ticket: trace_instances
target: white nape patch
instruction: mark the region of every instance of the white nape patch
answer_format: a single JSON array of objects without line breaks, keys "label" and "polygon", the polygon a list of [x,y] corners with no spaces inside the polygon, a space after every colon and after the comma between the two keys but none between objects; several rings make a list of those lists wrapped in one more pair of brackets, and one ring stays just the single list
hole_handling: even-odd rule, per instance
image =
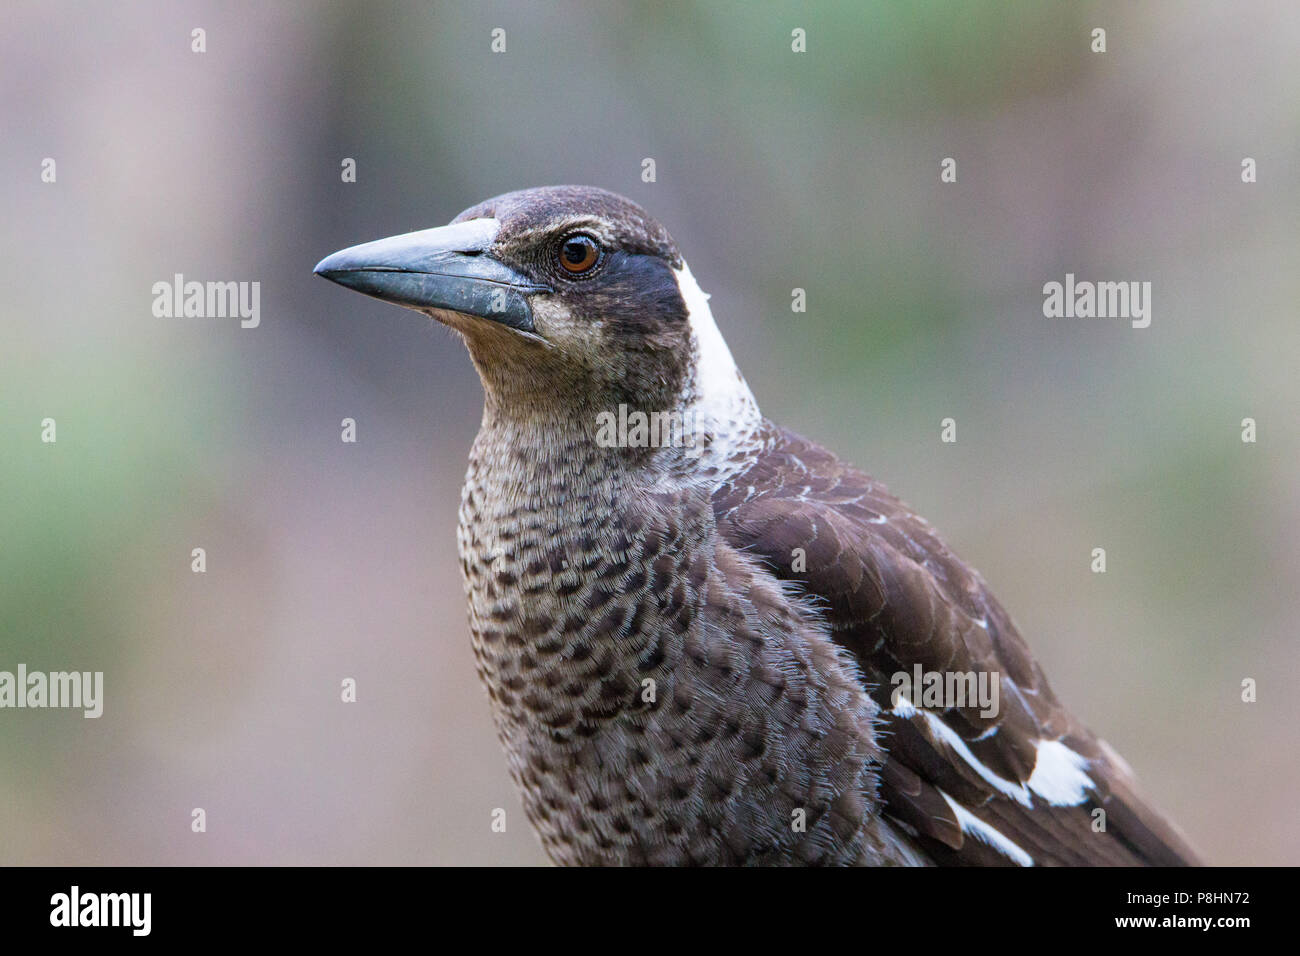
[{"label": "white nape patch", "polygon": [[1041,740],[1037,743],[1035,768],[1028,781],[1028,788],[1054,806],[1076,805],[1086,801],[1088,790],[1096,790],[1096,785],[1085,771],[1089,766],[1088,760],[1058,740]]},{"label": "white nape patch", "polygon": [[1052,806],[1074,806],[1087,800],[1087,790],[1095,790],[1095,784],[1085,772],[1089,764],[1087,760],[1060,742],[1041,740],[1036,743],[1036,760],[1033,773],[1025,784],[1016,783],[997,774],[975,756],[963,738],[937,715],[916,708],[909,699],[899,694],[891,711],[897,716],[907,719],[920,715],[932,737],[944,743],[959,756],[983,779],[999,792],[1028,808],[1033,806],[1031,792]]},{"label": "white nape patch", "polygon": [[695,351],[695,375],[689,409],[694,412],[698,426],[715,436],[711,452],[725,460],[734,447],[742,444],[761,421],[761,414],[752,393],[739,371],[728,347],[716,325],[708,303],[709,296],[698,285],[685,261],[681,268],[674,271],[679,289],[686,307]]},{"label": "white nape patch", "polygon": [[1029,854],[995,828],[975,816],[939,788],[939,793],[953,811],[960,825],[962,832],[993,848],[1018,864],[1025,867],[1034,867],[1034,861]]}]

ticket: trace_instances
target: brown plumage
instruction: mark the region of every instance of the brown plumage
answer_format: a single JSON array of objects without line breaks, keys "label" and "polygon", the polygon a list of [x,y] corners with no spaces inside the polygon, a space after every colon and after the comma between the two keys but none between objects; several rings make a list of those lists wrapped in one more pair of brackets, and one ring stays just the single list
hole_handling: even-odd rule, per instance
[{"label": "brown plumage", "polygon": [[[771,572],[819,598],[835,642],[851,652],[880,706],[887,754],[880,785],[887,812],[913,829],[936,863],[1008,863],[1014,860],[961,831],[954,811],[939,794],[942,790],[1028,853],[1037,864],[1089,865],[1180,864],[1194,859],[1184,840],[1135,796],[1129,771],[1059,703],[1010,618],[976,572],[948,549],[929,525],[876,482],[818,445],[770,425],[753,465],[727,481],[713,497],[719,528],[726,541],[764,556]],[[1001,678],[1001,712],[995,717],[981,718],[978,706],[954,707],[935,715],[957,734],[981,765],[1011,784],[1025,786],[1036,768],[1035,741],[1058,740],[1089,761],[1087,774],[1096,785],[1078,805],[1054,807],[1031,794],[1028,806],[999,790],[941,740],[924,715],[900,716],[890,704],[890,674],[910,671],[919,662],[926,671],[997,672]],[[789,570],[793,548],[807,549],[807,570],[799,574]],[[1106,831],[1093,831],[1097,808],[1106,810]]]},{"label": "brown plumage", "polygon": [[[329,279],[429,314],[463,336],[484,384],[487,402],[463,491],[458,541],[478,669],[527,812],[553,860],[574,864],[1173,864],[1194,859],[1178,832],[1142,802],[1123,763],[1060,705],[1008,616],[976,572],[954,555],[928,525],[864,473],[763,418],[713,324],[706,302],[665,230],[626,199],[585,187],[555,187],[509,194],[469,209],[450,226],[344,250],[316,267]],[[931,706],[895,692],[896,676],[919,666],[929,673],[995,675],[1002,693],[995,714],[972,701]],[[689,441],[610,440],[609,419],[619,415],[672,413],[689,426]]]}]

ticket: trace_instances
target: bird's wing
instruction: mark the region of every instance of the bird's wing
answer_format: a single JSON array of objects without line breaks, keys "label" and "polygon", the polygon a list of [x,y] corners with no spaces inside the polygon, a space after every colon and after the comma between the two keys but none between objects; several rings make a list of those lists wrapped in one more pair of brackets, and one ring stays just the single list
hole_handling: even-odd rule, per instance
[{"label": "bird's wing", "polygon": [[[1177,829],[1141,801],[1124,762],[1061,706],[1009,617],[977,573],[949,550],[928,524],[868,476],[813,443],[768,423],[764,450],[716,490],[713,501],[719,531],[728,542],[761,558],[779,578],[796,584],[824,613],[834,640],[852,653],[882,712],[885,756],[880,789],[888,811],[937,863],[952,864],[1177,865],[1196,861]],[[998,708],[993,714],[972,699],[964,706],[927,706],[921,686],[910,689],[911,697],[895,695],[894,674],[914,676],[917,665],[926,673],[998,676]]]}]

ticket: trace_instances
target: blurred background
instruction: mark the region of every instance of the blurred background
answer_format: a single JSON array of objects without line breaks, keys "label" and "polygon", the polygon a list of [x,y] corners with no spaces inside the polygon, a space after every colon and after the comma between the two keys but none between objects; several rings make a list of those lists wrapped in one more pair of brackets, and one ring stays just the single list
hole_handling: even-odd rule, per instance
[{"label": "blurred background", "polygon": [[[525,186],[570,182],[605,186],[639,201],[676,236],[765,412],[871,471],[933,522],[1008,606],[1062,699],[1130,760],[1151,799],[1177,819],[1211,863],[1298,864],[1300,520],[1300,223],[1300,15],[1292,3],[629,3],[77,3],[7,2],[0,59],[0,258],[0,670],[103,670],[105,712],[0,710],[0,864],[541,864],[545,859],[521,811],[473,668],[454,546],[459,487],[481,409],[481,388],[463,348],[441,327],[313,278],[313,263],[341,246],[442,223],[483,198]],[[1066,276],[1153,283],[1153,321],[1044,319],[1042,285]],[[153,282],[187,279],[261,282],[261,322],[153,317]],[[957,419],[957,444],[939,442],[941,418]],[[939,183],[943,158],[957,159],[957,183]],[[1106,548],[1108,573],[1090,572],[1092,548]],[[1259,681],[1258,703],[1241,702],[1242,679]],[[1242,158],[1258,161],[1258,183],[1241,182]],[[791,313],[792,288],[807,289],[807,313]],[[1090,52],[1092,28],[1107,30],[1107,53]],[[1258,421],[1258,443],[1240,441],[1244,417]],[[207,573],[190,571],[194,547],[207,549]],[[340,703],[340,681],[352,677],[359,700]],[[357,420],[357,443],[339,441],[345,417]],[[40,442],[44,418],[57,421],[57,444]],[[190,832],[194,807],[207,811],[207,833]],[[807,53],[791,52],[792,29],[806,29]],[[340,181],[343,159],[356,159],[356,183]],[[506,52],[490,52],[492,29],[505,29]],[[491,832],[493,809],[506,809],[506,833]],[[41,181],[43,159],[56,160],[57,182]],[[193,29],[206,31],[206,53],[191,52]]]}]

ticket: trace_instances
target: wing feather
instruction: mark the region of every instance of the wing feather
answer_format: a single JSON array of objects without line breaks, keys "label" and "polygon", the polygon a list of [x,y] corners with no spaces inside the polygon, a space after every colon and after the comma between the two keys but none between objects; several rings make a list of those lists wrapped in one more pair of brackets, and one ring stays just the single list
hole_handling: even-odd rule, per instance
[{"label": "wing feather", "polygon": [[[762,450],[717,488],[712,501],[719,530],[730,544],[758,556],[779,579],[797,584],[824,614],[833,639],[853,655],[883,715],[882,734],[886,755],[880,778],[886,809],[936,862],[952,864],[1025,863],[1069,865],[1177,865],[1196,861],[1178,830],[1140,800],[1127,768],[1060,704],[1011,620],[976,571],[950,551],[931,526],[878,483],[819,446],[768,423]],[[997,714],[984,715],[977,700],[946,708],[922,707],[919,701],[893,700],[891,675],[912,672],[917,664],[925,671],[998,674],[1000,697]],[[1098,830],[1096,809],[1105,809],[1105,830]]]}]

